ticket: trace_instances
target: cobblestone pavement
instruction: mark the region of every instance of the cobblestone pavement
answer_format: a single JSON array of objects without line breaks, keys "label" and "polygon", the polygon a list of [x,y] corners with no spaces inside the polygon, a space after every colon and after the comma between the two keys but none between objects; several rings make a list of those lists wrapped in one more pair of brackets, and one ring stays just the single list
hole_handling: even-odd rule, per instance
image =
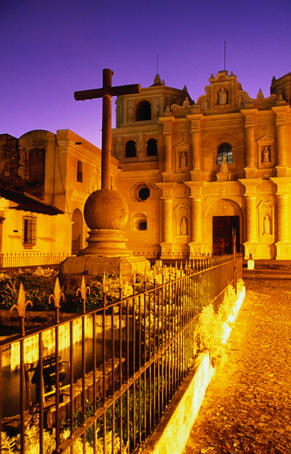
[{"label": "cobblestone pavement", "polygon": [[290,371],[291,321],[290,307],[291,299],[291,281],[269,281],[252,280],[246,283],[247,294],[228,342],[225,357],[221,362],[212,381],[207,390],[205,398],[187,443],[184,454],[248,453],[257,454],[272,454],[291,453],[291,375]]}]

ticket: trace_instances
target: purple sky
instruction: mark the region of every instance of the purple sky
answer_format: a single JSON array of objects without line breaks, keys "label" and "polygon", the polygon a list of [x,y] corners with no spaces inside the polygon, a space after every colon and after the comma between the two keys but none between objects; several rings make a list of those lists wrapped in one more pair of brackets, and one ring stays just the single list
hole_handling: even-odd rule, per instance
[{"label": "purple sky", "polygon": [[279,77],[291,71],[291,0],[220,0],[145,0],[111,0],[0,0],[1,91],[0,110],[0,133],[8,133],[17,137],[32,129],[46,129],[54,132],[58,129],[69,128],[99,147],[101,143],[101,101],[74,102],[73,91],[100,87],[102,82],[102,69],[109,66],[114,72],[113,85],[139,83],[144,87],[152,84],[156,71],[157,53],[159,57],[159,73],[169,87],[183,88],[186,83],[190,96],[196,100],[202,94],[211,74],[223,69],[223,42],[227,41],[226,69],[234,72],[250,96],[255,97],[260,87],[268,97],[272,76]]}]

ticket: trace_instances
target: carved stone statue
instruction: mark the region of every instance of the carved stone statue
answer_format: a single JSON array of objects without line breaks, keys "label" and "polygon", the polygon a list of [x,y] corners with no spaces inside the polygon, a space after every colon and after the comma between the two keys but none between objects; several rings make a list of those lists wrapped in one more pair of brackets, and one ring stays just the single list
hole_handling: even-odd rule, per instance
[{"label": "carved stone statue", "polygon": [[271,233],[271,224],[269,215],[265,215],[263,222],[263,234],[266,235],[270,235]]},{"label": "carved stone statue", "polygon": [[216,175],[217,179],[217,180],[224,181],[228,180],[229,178],[229,174],[228,165],[226,159],[226,155],[224,154],[222,158],[221,165],[220,163],[220,168]]},{"label": "carved stone statue", "polygon": [[226,155],[224,154],[222,158],[221,164],[220,167],[219,173],[226,173],[230,172],[228,170],[228,165],[226,159]]},{"label": "carved stone statue", "polygon": [[266,146],[265,146],[262,151],[262,162],[267,163],[271,162],[270,161],[270,148]]},{"label": "carved stone statue", "polygon": [[225,88],[221,88],[218,93],[218,103],[219,105],[223,105],[227,104],[227,96],[228,98],[227,90]]},{"label": "carved stone statue", "polygon": [[180,235],[188,235],[188,220],[186,216],[184,216],[181,218],[180,227]]},{"label": "carved stone statue", "polygon": [[183,168],[187,167],[187,152],[180,152],[179,155],[179,168]]}]

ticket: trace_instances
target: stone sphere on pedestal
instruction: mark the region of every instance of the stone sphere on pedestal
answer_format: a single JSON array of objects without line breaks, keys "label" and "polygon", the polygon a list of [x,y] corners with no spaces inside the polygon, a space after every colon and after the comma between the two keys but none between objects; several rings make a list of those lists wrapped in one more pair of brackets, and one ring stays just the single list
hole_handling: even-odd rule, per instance
[{"label": "stone sphere on pedestal", "polygon": [[127,204],[123,197],[116,191],[107,189],[102,189],[94,192],[89,196],[85,204],[84,213],[85,220],[88,226],[92,230],[102,229],[117,230],[123,230],[128,220],[128,209]]},{"label": "stone sphere on pedestal", "polygon": [[100,273],[111,272],[117,273],[125,279],[129,280],[134,272],[144,273],[150,266],[149,262],[143,257],[133,257],[132,251],[128,250],[126,245],[127,239],[123,231],[128,219],[128,208],[125,200],[117,191],[106,189],[102,189],[94,192],[89,196],[85,204],[84,211],[84,217],[87,224],[90,229],[87,240],[88,246],[84,249],[80,251],[79,255],[70,257],[60,264],[60,272],[62,276],[66,276],[66,282],[69,287],[80,285],[81,277],[85,274],[88,276],[95,276]]}]

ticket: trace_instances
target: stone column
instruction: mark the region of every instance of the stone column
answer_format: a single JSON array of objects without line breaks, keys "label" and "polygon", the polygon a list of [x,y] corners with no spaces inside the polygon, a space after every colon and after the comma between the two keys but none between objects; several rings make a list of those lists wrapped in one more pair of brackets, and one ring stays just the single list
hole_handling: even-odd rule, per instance
[{"label": "stone column", "polygon": [[245,194],[246,202],[246,241],[250,243],[256,243],[257,241],[257,223],[256,202],[256,195]]},{"label": "stone column", "polygon": [[191,198],[192,218],[191,242],[196,243],[201,243],[201,198]]},{"label": "stone column", "polygon": [[170,257],[174,249],[173,242],[175,243],[173,236],[173,198],[172,196],[175,183],[165,182],[154,183],[162,192],[161,198],[162,202],[162,228],[161,257],[163,258]]},{"label": "stone column", "polygon": [[288,106],[277,106],[272,108],[274,112],[276,117],[277,139],[277,148],[276,146],[277,154],[277,176],[283,177],[287,175],[287,151],[286,128],[286,115],[291,108]]},{"label": "stone column", "polygon": [[190,172],[192,180],[201,180],[201,120],[204,116],[201,114],[192,114],[186,116],[191,122],[192,148],[192,169]]},{"label": "stone column", "polygon": [[202,188],[204,183],[198,181],[194,182],[192,181],[190,182],[184,182],[184,184],[190,188],[191,192],[190,196],[191,200],[191,212],[192,210],[191,219],[191,242],[189,243],[190,253],[190,258],[194,258],[195,256],[199,255],[203,252],[205,252],[204,247],[206,243],[206,231],[202,234],[202,200],[201,196]]},{"label": "stone column", "polygon": [[165,150],[164,169],[167,172],[171,172],[172,170],[172,136],[170,133],[166,133],[164,136]]},{"label": "stone column", "polygon": [[287,194],[280,194],[276,193],[277,199],[277,226],[278,224],[277,238],[278,242],[288,242],[289,240],[289,231],[288,233],[289,227],[289,195]]},{"label": "stone column", "polygon": [[251,178],[249,179],[243,179],[239,180],[245,188],[245,214],[244,212],[245,220],[245,225],[246,231],[244,235],[245,240],[244,244],[245,254],[245,259],[249,259],[250,253],[254,259],[259,258],[258,245],[258,228],[257,205],[257,185],[261,183],[262,179]]},{"label": "stone column", "polygon": [[246,149],[246,162],[245,173],[247,178],[256,176],[256,159],[255,140],[254,136],[255,116],[258,109],[242,109],[241,112],[245,119],[245,127]]},{"label": "stone column", "polygon": [[172,199],[162,197],[163,203],[163,242],[166,243],[172,243],[173,238],[173,234],[172,209]]},{"label": "stone column", "polygon": [[164,137],[164,161],[163,166],[164,172],[169,173],[173,172],[172,171],[172,159],[173,161],[172,152],[172,124],[174,120],[175,119],[171,116],[167,116],[169,117],[164,117],[160,118],[160,122],[162,123],[162,133]]},{"label": "stone column", "polygon": [[285,260],[290,260],[291,254],[291,235],[290,220],[289,215],[290,209],[291,177],[274,177],[270,179],[277,185],[276,199],[277,211],[276,210],[277,218],[277,240],[275,244],[276,248],[276,259]]}]

